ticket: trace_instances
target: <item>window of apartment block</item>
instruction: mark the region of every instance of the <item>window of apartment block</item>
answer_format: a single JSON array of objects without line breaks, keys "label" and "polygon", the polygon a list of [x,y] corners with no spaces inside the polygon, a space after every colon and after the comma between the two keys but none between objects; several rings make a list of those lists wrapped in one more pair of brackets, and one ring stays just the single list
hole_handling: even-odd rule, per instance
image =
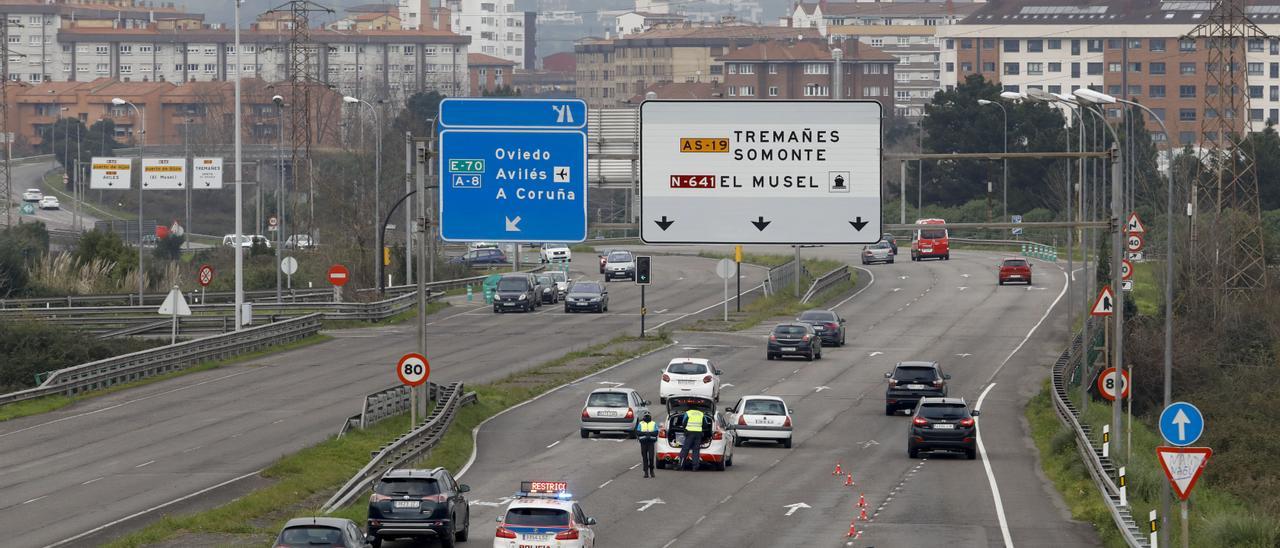
[{"label": "window of apartment block", "polygon": [[1270,78],[1280,78],[1280,63],[1273,63],[1275,62],[1269,64],[1270,74]]},{"label": "window of apartment block", "polygon": [[1003,50],[1006,52],[1020,52],[1020,41],[1015,39],[1007,39],[1003,41]]},{"label": "window of apartment block", "polygon": [[1272,85],[1274,86],[1269,86],[1269,99],[1272,101],[1280,101],[1280,86],[1276,86]]},{"label": "window of apartment block", "polygon": [[1183,108],[1179,110],[1179,121],[1196,121],[1196,110],[1192,108]]},{"label": "window of apartment block", "polygon": [[105,63],[98,63],[95,67],[95,72],[99,74],[105,74],[109,72],[109,64]]},{"label": "window of apartment block", "polygon": [[768,95],[771,97],[777,97],[779,94],[779,88],[776,86],[770,86],[768,89]]},{"label": "window of apartment block", "polygon": [[1181,62],[1179,65],[1179,73],[1183,75],[1192,75],[1196,74],[1196,63],[1192,62]]},{"label": "window of apartment block", "polygon": [[1162,75],[1166,74],[1166,64],[1163,62],[1151,62],[1148,66],[1148,70],[1149,74],[1156,75]]},{"label": "window of apartment block", "polygon": [[118,48],[120,55],[132,55],[132,45],[120,45]]},{"label": "window of apartment block", "polygon": [[1099,39],[1090,39],[1086,41],[1087,47],[1087,52],[1103,52],[1103,40]]},{"label": "window of apartment block", "polygon": [[755,95],[753,86],[741,86],[739,89],[739,95],[743,97],[751,97]]},{"label": "window of apartment block", "polygon": [[830,65],[823,63],[806,63],[804,66],[804,74],[809,75],[822,75],[829,74],[830,70]]},{"label": "window of apartment block", "polygon": [[973,49],[973,39],[961,39],[960,44],[961,42],[961,49]]},{"label": "window of apartment block", "polygon": [[778,66],[775,64],[768,64],[767,66],[767,70],[768,74],[774,75],[778,74]]},{"label": "window of apartment block", "polygon": [[955,64],[952,62],[947,62],[945,65],[945,71],[949,73],[953,73],[955,70]]},{"label": "window of apartment block", "polygon": [[1071,78],[1079,78],[1081,75],[1081,70],[1080,63],[1076,62],[1072,62],[1070,66],[1071,66]]},{"label": "window of apartment block", "polygon": [[[8,44],[19,44],[21,41],[21,36],[11,35],[8,38]],[[64,44],[63,49],[65,53],[69,52],[69,46]]]},{"label": "window of apartment block", "polygon": [[1020,87],[1017,85],[1006,85],[1003,87],[1003,91],[1011,92],[1016,93],[1020,92]]},{"label": "window of apartment block", "polygon": [[1213,97],[1218,95],[1219,87],[1216,85],[1206,85],[1206,97]]},{"label": "window of apartment block", "polygon": [[132,66],[128,64],[121,64],[119,67],[119,72],[122,74],[128,74],[132,73]]},{"label": "window of apartment block", "polygon": [[1121,96],[1121,86],[1117,84],[1113,84],[1108,86],[1107,93],[1114,96]]},{"label": "window of apartment block", "polygon": [[1148,96],[1152,98],[1162,98],[1166,96],[1166,87],[1163,85],[1150,85],[1148,88]]},{"label": "window of apartment block", "polygon": [[1116,73],[1121,72],[1122,68],[1122,64],[1113,62],[1108,64],[1108,72]]},{"label": "window of apartment block", "polygon": [[1062,39],[1047,39],[1047,49],[1052,50],[1058,50],[1062,49]]},{"label": "window of apartment block", "polygon": [[875,38],[871,38],[870,41],[871,46],[876,47],[880,47],[884,46],[882,38],[877,37]]},{"label": "window of apartment block", "polygon": [[1129,85],[1127,89],[1127,95],[1133,96],[1137,96],[1142,94],[1142,85]]},{"label": "window of apartment block", "polygon": [[1264,52],[1264,42],[1262,38],[1250,38],[1247,42],[1247,52]]},{"label": "window of apartment block", "polygon": [[1107,49],[1121,49],[1123,42],[1121,39],[1112,38],[1107,40]]},{"label": "window of apartment block", "polygon": [[753,64],[741,64],[739,67],[739,74],[749,75],[754,73],[754,68],[755,68]]},{"label": "window of apartment block", "polygon": [[403,45],[403,53],[406,55],[413,55],[415,52],[415,47],[417,46],[411,45]]},{"label": "window of apartment block", "polygon": [[960,66],[961,68],[961,72],[965,73],[969,73],[973,72],[973,67],[972,63],[966,62],[962,62]]},{"label": "window of apartment block", "polygon": [[1035,62],[1028,62],[1027,65],[1027,75],[1043,75],[1043,63]]},{"label": "window of apartment block", "polygon": [[1248,91],[1248,96],[1252,99],[1262,99],[1264,94],[1263,90],[1263,86],[1250,85],[1247,89]]},{"label": "window of apartment block", "polygon": [[[710,75],[722,75],[724,69],[723,65],[711,65],[710,68]],[[626,69],[625,66],[620,68]]]},{"label": "window of apartment block", "polygon": [[1179,39],[1179,51],[1184,52],[1192,52],[1196,50],[1196,43],[1195,39],[1191,38],[1185,38],[1183,39]]},{"label": "window of apartment block", "polygon": [[1138,73],[1142,73],[1142,63],[1138,62],[1132,62],[1128,64],[1129,72]]},{"label": "window of apartment block", "polygon": [[141,45],[138,47],[139,53],[148,54],[153,52],[153,46],[149,44]]},{"label": "window of apartment block", "polygon": [[1269,40],[1269,54],[1274,55],[1280,54],[1280,39],[1273,38]]},{"label": "window of apartment block", "polygon": [[1027,42],[1027,52],[1043,52],[1044,46],[1043,40],[1037,39],[1028,39]]},{"label": "window of apartment block", "polygon": [[863,65],[863,74],[881,74],[881,65],[873,63],[869,64]]},{"label": "window of apartment block", "polygon": [[[1152,108],[1151,110],[1155,117],[1161,121],[1165,120],[1165,108]],[[1160,135],[1162,141],[1164,137],[1164,133],[1152,132],[1151,135],[1154,140],[1156,135]]]},{"label": "window of apartment block", "polygon": [[1280,117],[1280,109],[1269,109],[1269,115],[1267,120],[1271,123],[1276,123]]},{"label": "window of apartment block", "polygon": [[1195,132],[1183,132],[1179,132],[1179,141],[1181,145],[1191,145],[1195,143]]},{"label": "window of apartment block", "polygon": [[944,42],[945,48],[948,50],[954,50],[955,48],[955,40],[953,39],[946,39]]},{"label": "window of apartment block", "polygon": [[1080,55],[1081,51],[1081,47],[1080,40],[1074,38],[1071,42],[1071,55]]},{"label": "window of apartment block", "polygon": [[1216,110],[1212,108],[1206,108],[1204,112],[1204,117],[1207,119],[1215,119],[1219,116]]},{"label": "window of apartment block", "polygon": [[1153,38],[1148,41],[1150,51],[1155,52],[1162,52],[1166,51],[1166,40],[1162,38]]},{"label": "window of apartment block", "polygon": [[86,45],[77,45],[76,48],[76,52],[79,53],[87,53],[88,51],[88,46]]},{"label": "window of apartment block", "polygon": [[1248,75],[1255,75],[1259,76],[1263,75],[1264,71],[1264,63],[1258,62],[1248,62],[1247,65],[1247,71]]},{"label": "window of apartment block", "polygon": [[738,74],[738,64],[734,63],[730,63],[726,65],[728,69],[728,74],[734,75]]},{"label": "window of apartment block", "polygon": [[1192,85],[1179,85],[1179,98],[1196,98],[1196,86]]},{"label": "window of apartment block", "polygon": [[217,54],[216,47],[206,47],[204,48],[203,49],[203,54],[208,56],[215,55]]},{"label": "window of apartment block", "polygon": [[1053,94],[1060,94],[1062,91],[1062,85],[1049,85],[1047,91]]},{"label": "window of apartment block", "polygon": [[[106,55],[109,51],[109,47],[105,45],[96,45],[95,48],[95,53],[101,55]],[[35,43],[39,44],[38,37],[32,37],[37,39]]]},{"label": "window of apartment block", "polygon": [[[826,86],[820,86],[816,84],[808,84],[805,91],[806,96],[827,96]],[[873,97],[881,95],[881,89],[877,86],[867,86],[863,88],[863,97]],[[817,92],[821,90],[821,94]]]},{"label": "window of apartment block", "polygon": [[983,62],[982,67],[982,72],[996,72],[996,62]]},{"label": "window of apartment block", "polygon": [[1101,75],[1103,72],[1103,63],[1097,62],[1091,62],[1087,64],[1087,75]]},{"label": "window of apartment block", "polygon": [[726,89],[728,96],[732,97],[736,97],[737,95],[737,88],[733,86],[728,86]]},{"label": "window of apartment block", "polygon": [[982,49],[995,49],[996,45],[996,39],[982,39],[981,42]]},{"label": "window of apartment block", "polygon": [[84,64],[80,64],[82,65],[77,65],[77,72],[88,72],[89,70],[88,65]]}]

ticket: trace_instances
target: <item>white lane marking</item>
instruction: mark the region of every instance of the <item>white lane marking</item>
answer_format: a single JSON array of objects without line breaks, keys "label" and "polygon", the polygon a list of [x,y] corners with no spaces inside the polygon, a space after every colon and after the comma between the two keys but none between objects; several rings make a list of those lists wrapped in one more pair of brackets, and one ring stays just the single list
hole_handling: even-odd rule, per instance
[{"label": "white lane marking", "polygon": [[[1066,285],[1064,284],[1063,288],[1051,304],[1046,309],[1039,321],[1030,329],[1022,340],[1010,353],[993,372],[987,380],[990,384],[1002,369],[1012,358],[1029,340],[1048,317],[1052,311],[1066,294]],[[1063,272],[1064,278],[1068,275]]]},{"label": "white lane marking", "polygon": [[103,477],[98,477],[81,483],[81,485],[87,485],[101,480],[105,478],[105,476]]},{"label": "white lane marking", "polygon": [[960,291],[964,291],[969,287],[965,286],[959,286],[958,289]]},{"label": "white lane marking", "polygon": [[214,382],[257,371],[260,369],[255,367],[220,377],[154,394],[123,402],[100,409],[53,420],[8,432],[0,433],[0,438],[54,424],[104,412],[135,403]]},{"label": "white lane marking", "polygon": [[706,519],[706,515],[702,515],[696,520],[694,525],[698,525],[699,524]]},{"label": "white lane marking", "polygon": [[35,502],[47,497],[50,495],[46,495],[38,497],[26,501],[22,503],[23,505]]},{"label": "white lane marking", "polygon": [[735,385],[731,383],[724,383],[726,384],[722,384],[721,388],[727,388],[734,387]]},{"label": "white lane marking", "polygon": [[280,419],[275,421],[274,421],[270,424],[277,424],[281,423],[285,421],[285,419]]},{"label": "white lane marking", "polygon": [[557,441],[545,447],[549,449],[559,444],[560,442],[561,441]]},{"label": "white lane marking", "polygon": [[265,469],[260,469],[255,471],[233,478],[215,485],[152,507],[129,515],[63,540],[56,542],[44,548],[52,548],[72,543],[78,540],[105,530],[132,519],[190,499],[230,484],[261,473]]},{"label": "white lane marking", "polygon": [[861,444],[861,449],[866,449],[870,447],[875,445],[879,445],[879,443],[875,440],[873,439],[868,441]]},{"label": "white lane marking", "polygon": [[964,278],[968,278],[971,276],[968,274],[962,274],[960,275]]},{"label": "white lane marking", "polygon": [[674,538],[662,546],[662,548],[668,548],[678,540],[678,538]]},{"label": "white lane marking", "polygon": [[870,353],[869,353],[868,357],[873,357],[884,354],[883,352],[878,351],[874,351]]},{"label": "white lane marking", "polygon": [[828,390],[831,388],[827,386],[817,386],[819,387],[815,387],[815,393],[820,392],[824,390]]},{"label": "white lane marking", "polygon": [[973,355],[970,353],[958,353],[960,354],[956,354],[956,356],[962,358],[966,358]]},{"label": "white lane marking", "polygon": [[667,504],[662,499],[658,498],[651,499],[642,501],[635,502],[642,505],[637,511],[642,512],[655,505],[660,504]]},{"label": "white lane marking", "polygon": [[638,463],[629,468],[629,470],[633,470],[640,466],[640,464]]},{"label": "white lane marking", "polygon": [[670,310],[668,309],[662,309],[654,312],[654,314],[661,314],[665,313]]},{"label": "white lane marking", "polygon": [[194,451],[202,447],[201,445],[198,445],[182,451],[184,453],[188,453],[192,451]]},{"label": "white lane marking", "polygon": [[759,478],[759,475],[756,475],[747,482],[747,483],[751,483],[755,481],[755,480]]},{"label": "white lane marking", "polygon": [[910,276],[908,275],[904,275],[897,277],[901,280],[904,280],[909,279]]},{"label": "white lane marking", "polygon": [[147,466],[156,462],[155,460],[151,460],[144,463],[135,466],[135,468],[141,468]]},{"label": "white lane marking", "polygon": [[902,288],[898,287],[900,288],[893,288],[892,290],[893,292],[897,292],[902,290]]},{"label": "white lane marking", "polygon": [[245,433],[243,432],[239,432],[241,433],[237,433],[230,436],[230,438],[237,438],[243,435]]},{"label": "white lane marking", "polygon": [[623,366],[639,359],[678,345],[678,341],[674,340],[669,344],[652,350],[641,355],[630,358],[606,368],[551,389],[525,401],[510,407],[486,419],[472,429],[472,448],[471,455],[467,462],[455,476],[455,479],[461,478],[475,462],[478,452],[478,432],[489,422],[509,412],[524,406],[556,392],[568,386],[574,385],[585,380]]},{"label": "white lane marking", "polygon": [[[1000,492],[983,442],[980,425],[981,417],[977,417],[974,422],[977,430],[977,445],[982,458],[984,468],[991,490],[1004,543],[1006,547],[1013,547],[1011,536],[1001,498]],[[995,385],[991,382],[981,394],[974,409],[980,411],[985,398]]]},{"label": "white lane marking", "polygon": [[602,489],[613,481],[611,478],[610,480],[609,480],[598,486],[598,489]]},{"label": "white lane marking", "polygon": [[[696,311],[679,316],[661,323],[653,327],[646,329],[646,332],[656,330],[669,324],[683,319],[687,317],[705,312],[732,300],[733,298],[723,299]],[[743,292],[744,295],[751,292],[764,288],[766,284],[762,283]]]},{"label": "white lane marking", "polygon": [[730,494],[723,498],[719,503],[719,504],[723,504],[730,500],[732,496],[732,494]]},{"label": "white lane marking", "polygon": [[838,308],[856,297],[875,283],[875,277],[873,272],[868,269],[860,267],[852,267],[865,272],[871,277],[867,285],[853,294],[829,308],[828,310],[834,310]]},{"label": "white lane marking", "polygon": [[799,373],[800,370],[799,369],[795,369],[793,372],[793,374]]},{"label": "white lane marking", "polygon": [[601,381],[596,384],[605,385],[611,385],[616,388],[625,384],[624,382],[605,381]]}]

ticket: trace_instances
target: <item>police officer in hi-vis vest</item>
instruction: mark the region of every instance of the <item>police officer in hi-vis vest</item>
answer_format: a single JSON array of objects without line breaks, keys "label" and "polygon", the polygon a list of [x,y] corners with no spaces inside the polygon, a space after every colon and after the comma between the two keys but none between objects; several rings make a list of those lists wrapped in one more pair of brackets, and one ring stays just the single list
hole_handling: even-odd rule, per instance
[{"label": "police officer in hi-vis vest", "polygon": [[658,424],[653,420],[650,412],[646,410],[643,415],[641,420],[636,427],[636,436],[640,443],[642,462],[642,466],[645,478],[652,478],[655,474],[655,446],[657,439]]},{"label": "police officer in hi-vis vest", "polygon": [[[678,418],[685,432],[677,460],[677,468],[682,470],[687,462],[693,470],[699,470],[701,466],[700,452],[704,434],[711,428],[710,417],[705,413],[696,409],[688,409]],[[691,455],[691,460],[685,459]]]}]

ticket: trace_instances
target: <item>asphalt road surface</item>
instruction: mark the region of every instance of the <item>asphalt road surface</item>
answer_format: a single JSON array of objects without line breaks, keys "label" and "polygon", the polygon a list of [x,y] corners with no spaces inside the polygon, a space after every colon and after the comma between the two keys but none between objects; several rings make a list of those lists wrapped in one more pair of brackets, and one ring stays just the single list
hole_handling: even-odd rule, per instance
[{"label": "asphalt road surface", "polygon": [[[31,216],[20,216],[16,208],[22,204],[22,194],[28,188],[43,188],[41,182],[45,174],[56,167],[56,162],[51,161],[16,165],[11,168],[12,192],[14,209],[13,213],[16,223],[18,217],[22,217],[22,222],[37,220],[44,222],[48,228],[67,230],[74,229],[73,214],[74,203],[64,196],[58,195],[61,209],[55,210],[44,210],[37,208],[35,214]],[[91,230],[97,217],[86,214],[83,221],[84,225]]]},{"label": "asphalt road surface", "polygon": [[[769,325],[738,334],[678,333],[675,346],[594,376],[492,420],[479,431],[479,456],[459,481],[472,486],[472,544],[485,547],[492,540],[495,519],[522,480],[566,480],[587,514],[600,522],[595,528],[598,546],[672,547],[741,546],[1097,546],[1100,542],[1089,525],[1072,521],[1058,494],[1043,478],[1022,416],[1025,403],[1040,387],[1066,340],[1064,269],[1037,260],[1034,287],[996,285],[995,254],[956,251],[951,260],[866,267],[859,294],[834,308],[848,319],[848,345],[825,349],[823,361],[766,361],[763,346]],[[661,417],[656,395],[660,367],[677,356],[711,357],[724,371],[721,407],[731,406],[742,395],[763,393],[784,397],[795,410],[794,448],[752,443],[735,449],[734,465],[726,471],[678,472],[660,469],[654,479],[642,478],[637,442],[622,438],[578,437],[578,415],[590,390],[616,384],[637,388]],[[957,455],[927,454],[915,460],[906,455],[907,416],[884,416],[884,373],[902,360],[937,360],[951,376],[950,393],[980,407],[981,456],[973,462]],[[847,538],[851,520],[858,516],[859,494],[866,497],[868,522],[857,522],[860,538]],[[838,461],[857,483],[849,488],[831,472]],[[816,252],[835,256],[839,249],[825,248]]]},{"label": "asphalt road surface", "polygon": [[[363,395],[393,385],[395,360],[416,347],[416,326],[411,324],[330,332],[335,340],[233,366],[193,374],[97,398],[51,413],[0,423],[0,530],[5,532],[4,546],[34,548],[72,539],[67,545],[95,544],[124,529],[135,528],[158,517],[151,509],[226,483],[229,491],[280,457],[317,443],[336,432],[347,417],[359,411]],[[428,348],[434,382],[486,382],[621,334],[639,332],[639,288],[629,281],[609,283],[611,301],[609,314],[565,314],[561,305],[547,305],[532,314],[493,314],[488,306],[462,301],[430,318]],[[687,257],[655,258],[655,285],[646,293],[650,328],[714,308],[721,301],[722,282],[714,273],[715,260]],[[221,489],[165,508],[193,509],[211,506],[230,497]],[[585,256],[573,267],[588,279],[599,279],[595,256]],[[763,279],[763,269],[744,269],[744,289],[758,285]],[[104,528],[88,537],[77,536]]]}]

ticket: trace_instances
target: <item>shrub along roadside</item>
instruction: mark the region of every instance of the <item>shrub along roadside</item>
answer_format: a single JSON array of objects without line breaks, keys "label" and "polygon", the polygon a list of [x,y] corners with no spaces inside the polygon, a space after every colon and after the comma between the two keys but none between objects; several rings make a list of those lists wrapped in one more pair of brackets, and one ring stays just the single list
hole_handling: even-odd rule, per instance
[{"label": "shrub along roadside", "polygon": [[[286,520],[297,515],[315,515],[325,499],[367,462],[370,454],[408,428],[408,418],[402,415],[363,431],[356,431],[342,438],[332,438],[279,460],[262,473],[272,484],[220,507],[187,515],[165,517],[141,530],[111,542],[107,547],[134,547],[161,542],[184,535],[216,535],[221,542],[226,542],[225,535],[241,535],[245,540],[269,542]],[[418,466],[427,467],[443,466],[456,473],[470,457],[472,447],[471,430],[488,418],[507,408],[583,376],[606,368],[627,359],[653,352],[672,343],[666,333],[658,337],[644,339],[621,337],[571,353],[528,370],[514,373],[493,383],[465,387],[478,393],[479,403],[461,408],[441,442]],[[364,522],[367,495],[334,515]]]}]

